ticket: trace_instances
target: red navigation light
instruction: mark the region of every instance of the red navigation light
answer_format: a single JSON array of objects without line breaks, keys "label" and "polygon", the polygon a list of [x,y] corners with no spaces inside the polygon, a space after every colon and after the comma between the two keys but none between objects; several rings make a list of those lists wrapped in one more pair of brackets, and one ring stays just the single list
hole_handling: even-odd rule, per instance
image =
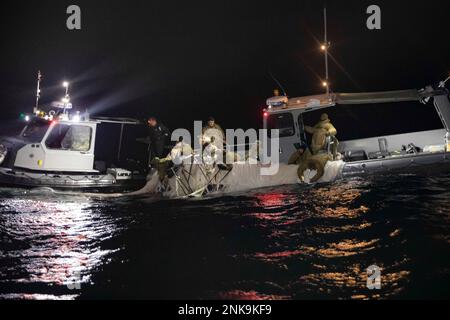
[{"label": "red navigation light", "polygon": [[263,115],[266,119],[268,116],[268,112],[264,112]]}]

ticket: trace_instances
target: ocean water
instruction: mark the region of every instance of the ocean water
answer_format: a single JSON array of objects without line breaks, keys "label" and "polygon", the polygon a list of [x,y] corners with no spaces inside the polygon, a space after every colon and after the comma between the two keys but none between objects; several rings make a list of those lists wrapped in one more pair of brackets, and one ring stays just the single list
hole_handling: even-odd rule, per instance
[{"label": "ocean water", "polygon": [[[450,175],[433,176],[397,175],[354,179],[313,186],[284,186],[219,197],[187,200],[164,200],[146,197],[113,199],[81,194],[58,194],[49,189],[25,190],[0,188],[0,299],[110,299],[122,298],[153,299],[408,299],[450,298]],[[368,269],[371,265],[378,268],[381,287],[368,290]]]}]

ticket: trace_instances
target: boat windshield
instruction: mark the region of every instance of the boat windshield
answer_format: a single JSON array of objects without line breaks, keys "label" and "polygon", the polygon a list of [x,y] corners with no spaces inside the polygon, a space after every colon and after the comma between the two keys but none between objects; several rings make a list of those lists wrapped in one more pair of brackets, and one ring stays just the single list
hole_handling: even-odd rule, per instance
[{"label": "boat windshield", "polygon": [[92,129],[88,126],[80,125],[56,124],[46,139],[45,144],[48,147],[46,148],[63,150],[80,151],[89,151],[91,143]]},{"label": "boat windshield", "polygon": [[33,118],[30,122],[25,128],[22,133],[21,136],[28,141],[34,143],[41,142],[50,125],[50,122],[46,120],[38,118]]},{"label": "boat windshield", "polygon": [[271,130],[274,129],[278,129],[279,131],[279,137],[289,137],[294,135],[295,133],[294,119],[291,113],[287,112],[288,113],[282,113],[269,115],[267,119],[267,127],[269,136],[270,136]]}]

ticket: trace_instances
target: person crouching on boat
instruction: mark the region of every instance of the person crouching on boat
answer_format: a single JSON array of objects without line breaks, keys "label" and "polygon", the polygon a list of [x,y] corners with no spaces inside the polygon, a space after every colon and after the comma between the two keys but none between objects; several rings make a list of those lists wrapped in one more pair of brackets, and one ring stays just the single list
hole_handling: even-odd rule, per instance
[{"label": "person crouching on boat", "polygon": [[223,157],[224,158],[220,159],[225,161],[225,168],[232,168],[232,163],[237,162],[241,160],[238,154],[232,151],[228,151],[225,145],[226,143],[226,138],[225,133],[221,126],[215,122],[215,120],[211,115],[208,119],[206,126],[202,128],[202,135],[200,141],[203,146],[204,151],[208,154],[217,154],[219,151],[223,153]]},{"label": "person crouching on boat", "polygon": [[155,117],[151,117],[148,119],[149,135],[150,145],[151,159],[154,159],[155,157],[160,158],[164,157],[165,149],[170,139],[170,132],[166,126],[159,122],[157,120]]},{"label": "person crouching on boat", "polygon": [[307,146],[303,143],[297,151],[292,154],[288,161],[288,165],[298,165],[297,175],[301,182],[305,182],[304,172],[308,169],[316,171],[316,175],[310,180],[310,183],[315,183],[324,175],[326,163],[332,159],[332,157],[326,153],[321,153],[316,155],[312,155]]},{"label": "person crouching on boat", "polygon": [[[207,124],[206,126],[202,128],[202,133],[201,144],[207,144],[212,143],[218,147],[219,149],[223,149],[223,143],[225,140],[225,133],[221,126],[220,125],[216,123],[214,118],[210,116],[208,119]],[[215,139],[210,139],[213,138]]]},{"label": "person crouching on boat", "polygon": [[180,138],[176,145],[172,148],[170,152],[165,158],[161,158],[155,157],[152,161],[152,165],[157,171],[159,178],[161,182],[165,181],[167,176],[167,172],[174,164],[179,165],[183,163],[183,161],[193,156],[193,150],[191,146],[183,141],[181,137]]},{"label": "person crouching on boat", "polygon": [[322,152],[328,152],[327,147],[330,142],[332,150],[330,150],[334,158],[337,152],[338,142],[336,137],[337,131],[333,124],[331,122],[327,114],[323,113],[320,118],[320,121],[313,127],[309,126],[305,126],[305,131],[310,134],[312,134],[311,149],[312,154],[316,155]]},{"label": "person crouching on boat", "polygon": [[290,165],[300,165],[303,163],[312,156],[312,155],[309,149],[306,144],[302,143],[298,148],[290,157],[288,161],[289,166]]}]

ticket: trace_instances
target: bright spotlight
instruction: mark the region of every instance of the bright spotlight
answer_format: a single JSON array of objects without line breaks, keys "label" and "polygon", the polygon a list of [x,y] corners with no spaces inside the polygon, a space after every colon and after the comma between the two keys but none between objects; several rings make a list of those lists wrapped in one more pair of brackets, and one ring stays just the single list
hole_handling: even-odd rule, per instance
[{"label": "bright spotlight", "polygon": [[67,88],[69,85],[70,84],[66,81],[63,82],[63,87]]},{"label": "bright spotlight", "polygon": [[78,110],[77,113],[72,117],[72,121],[76,122],[80,122],[81,120],[81,118]]}]

